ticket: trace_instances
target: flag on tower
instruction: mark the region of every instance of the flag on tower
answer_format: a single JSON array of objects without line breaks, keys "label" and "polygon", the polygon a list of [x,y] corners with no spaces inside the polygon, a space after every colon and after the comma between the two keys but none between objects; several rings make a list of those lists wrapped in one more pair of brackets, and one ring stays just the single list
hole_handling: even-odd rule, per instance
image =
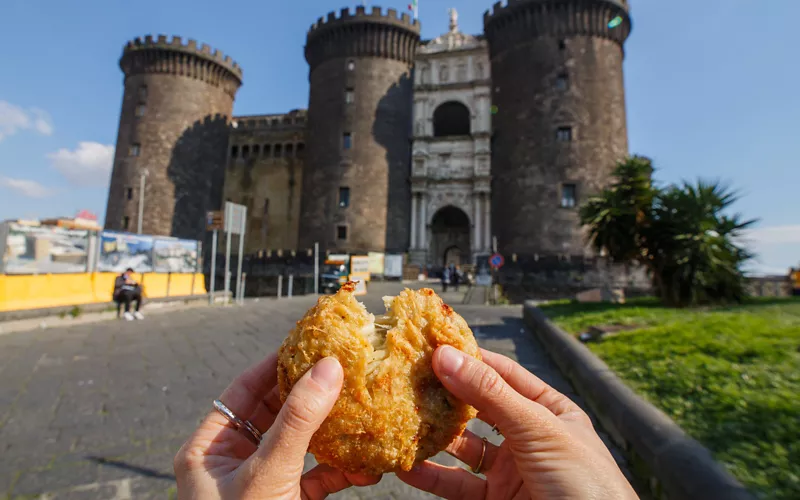
[{"label": "flag on tower", "polygon": [[408,6],[408,9],[412,12],[414,20],[418,18],[418,0],[411,0],[411,2]]}]

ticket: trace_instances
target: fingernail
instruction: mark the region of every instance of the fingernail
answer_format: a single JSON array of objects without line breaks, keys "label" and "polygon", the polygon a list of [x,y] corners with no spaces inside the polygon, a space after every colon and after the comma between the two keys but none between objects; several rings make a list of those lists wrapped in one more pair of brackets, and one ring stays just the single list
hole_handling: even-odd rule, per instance
[{"label": "fingernail", "polygon": [[339,381],[342,369],[337,359],[333,357],[327,357],[316,363],[311,372],[311,378],[327,390],[333,390],[337,385]]},{"label": "fingernail", "polygon": [[450,346],[444,346],[440,349],[439,356],[439,370],[443,376],[452,376],[461,366],[465,360],[465,355],[460,351]]}]

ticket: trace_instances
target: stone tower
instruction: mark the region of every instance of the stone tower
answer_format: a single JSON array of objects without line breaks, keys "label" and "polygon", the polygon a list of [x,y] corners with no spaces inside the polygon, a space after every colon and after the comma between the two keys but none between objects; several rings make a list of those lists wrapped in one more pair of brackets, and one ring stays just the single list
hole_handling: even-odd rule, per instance
[{"label": "stone tower", "polygon": [[354,13],[343,8],[338,16],[333,12],[313,25],[308,33],[305,55],[310,67],[310,88],[305,171],[303,175],[299,237],[299,248],[309,248],[317,241],[323,249],[354,252],[369,251],[405,251],[409,244],[410,185],[410,141],[412,125],[412,66],[419,41],[420,24],[405,14],[399,17],[393,8],[384,13],[376,6],[368,13],[364,7],[357,7]]},{"label": "stone tower", "polygon": [[105,224],[107,229],[136,232],[138,227],[141,177],[145,175],[142,227],[143,234],[176,236],[193,239],[204,239],[205,211],[220,208],[229,133],[228,124],[235,95],[242,82],[242,70],[230,58],[204,44],[200,48],[193,39],[184,44],[178,36],[168,40],[166,36],[137,38],[125,46],[119,65],[125,75],[123,100]]},{"label": "stone tower", "polygon": [[492,166],[493,226],[500,251],[506,254],[578,256],[584,254],[585,243],[578,221],[578,207],[590,195],[603,188],[616,162],[628,154],[623,73],[623,44],[632,29],[626,0],[509,0],[505,6],[498,2],[484,17],[484,26],[489,45],[491,64],[494,138]]}]

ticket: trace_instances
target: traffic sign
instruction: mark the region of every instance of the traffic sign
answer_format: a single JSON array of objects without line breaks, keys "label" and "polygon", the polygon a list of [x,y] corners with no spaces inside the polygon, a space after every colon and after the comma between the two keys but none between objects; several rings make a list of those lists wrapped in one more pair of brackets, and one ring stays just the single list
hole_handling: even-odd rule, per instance
[{"label": "traffic sign", "polygon": [[490,257],[489,262],[491,266],[492,267],[496,269],[501,268],[504,264],[504,258],[501,254],[497,253],[495,253]]},{"label": "traffic sign", "polygon": [[224,226],[223,211],[208,211],[206,218],[206,226],[208,231],[216,230],[222,230]]}]

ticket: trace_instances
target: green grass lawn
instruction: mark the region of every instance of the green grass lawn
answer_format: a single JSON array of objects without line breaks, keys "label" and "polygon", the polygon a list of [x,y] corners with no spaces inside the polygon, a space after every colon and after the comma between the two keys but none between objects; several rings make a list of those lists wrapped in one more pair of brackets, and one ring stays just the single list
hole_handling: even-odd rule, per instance
[{"label": "green grass lawn", "polygon": [[559,302],[542,306],[543,311],[566,331],[577,334],[594,325],[636,325],[635,329],[587,345],[640,394],[664,411],[689,434],[712,450],[716,458],[753,492],[763,498],[800,499],[800,299],[753,300],[741,306],[704,309],[669,309],[650,299],[637,299],[623,305]]}]

